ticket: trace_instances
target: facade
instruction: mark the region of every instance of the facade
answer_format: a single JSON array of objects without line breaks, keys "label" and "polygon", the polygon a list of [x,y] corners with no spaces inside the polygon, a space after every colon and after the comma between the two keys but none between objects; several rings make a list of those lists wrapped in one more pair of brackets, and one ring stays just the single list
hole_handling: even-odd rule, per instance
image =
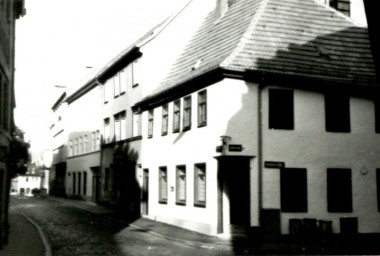
[{"label": "facade", "polygon": [[[148,83],[143,89],[143,98],[132,107],[142,112],[142,143],[141,148],[142,188],[147,188],[147,217],[207,234],[229,236],[248,230],[262,230],[267,238],[291,233],[302,225],[317,228],[318,223],[331,224],[332,233],[380,233],[379,197],[379,158],[380,148],[378,99],[374,96],[379,92],[367,29],[357,26],[341,13],[319,2],[292,0],[251,1],[219,1],[203,16],[191,9],[197,7],[197,1],[192,1],[180,15],[193,15],[194,24],[200,18],[199,27],[194,32],[167,76],[161,83]],[[144,53],[144,67],[158,65],[150,61],[147,49]],[[161,34],[180,23],[178,16]],[[154,69],[144,69],[145,75]]]},{"label": "facade", "polygon": [[42,178],[41,175],[33,174],[27,174],[23,175],[19,175],[11,180],[11,195],[33,196],[33,189],[41,189]]},{"label": "facade", "polygon": [[50,128],[52,136],[52,143],[51,147],[52,151],[52,162],[50,170],[49,179],[50,194],[61,197],[65,196],[65,184],[67,165],[67,146],[66,142],[67,138],[67,129],[66,114],[68,106],[66,101],[67,95],[65,91],[55,103],[52,108],[53,112],[53,119],[52,124]]},{"label": "facade", "polygon": [[10,180],[8,176],[7,161],[7,154],[8,154],[11,141],[11,133],[14,125],[13,118],[13,110],[15,106],[14,95],[14,69],[15,65],[14,61],[15,47],[15,27],[16,21],[20,16],[24,14],[24,0],[5,0],[0,2],[0,248],[6,243],[8,231],[8,203]]},{"label": "facade", "polygon": [[67,97],[66,101],[68,105],[66,114],[67,140],[65,143],[67,145],[67,168],[65,180],[65,193],[68,197],[80,199],[88,201],[97,202],[99,195],[100,187],[99,183],[100,169],[100,115],[101,111],[100,92],[100,88],[96,82],[90,82]]}]

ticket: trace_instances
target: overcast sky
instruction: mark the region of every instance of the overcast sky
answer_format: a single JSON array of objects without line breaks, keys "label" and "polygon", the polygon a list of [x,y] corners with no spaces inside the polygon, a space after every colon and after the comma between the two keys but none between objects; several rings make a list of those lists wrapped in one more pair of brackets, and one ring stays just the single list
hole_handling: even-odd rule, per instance
[{"label": "overcast sky", "polygon": [[[94,69],[103,65],[146,32],[152,27],[160,22],[188,0],[49,0],[26,0],[27,14],[18,20],[16,26],[16,78],[15,82],[16,94],[16,102],[15,119],[16,123],[26,134],[26,139],[31,141],[34,150],[42,150],[48,148],[50,139],[49,128],[51,124],[51,107],[63,90],[55,87],[55,85],[68,86],[73,86],[79,83]],[[352,0],[352,17],[361,24],[365,24],[365,17],[362,0]]]}]

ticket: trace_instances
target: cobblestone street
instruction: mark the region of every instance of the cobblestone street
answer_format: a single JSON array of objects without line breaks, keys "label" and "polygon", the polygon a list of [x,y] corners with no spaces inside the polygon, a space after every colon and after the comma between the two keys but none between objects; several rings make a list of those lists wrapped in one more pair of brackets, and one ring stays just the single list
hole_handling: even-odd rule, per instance
[{"label": "cobblestone street", "polygon": [[[42,228],[48,239],[52,250],[52,255],[62,256],[71,255],[182,255],[233,255],[236,253],[231,248],[214,246],[209,246],[201,245],[197,246],[184,242],[171,240],[161,236],[152,234],[133,225],[129,226],[120,222],[105,217],[105,215],[92,213],[75,207],[71,205],[69,200],[53,198],[17,197],[11,197],[11,202],[10,211],[16,213],[22,214],[33,220]],[[249,252],[240,251],[239,255],[245,254]]]}]

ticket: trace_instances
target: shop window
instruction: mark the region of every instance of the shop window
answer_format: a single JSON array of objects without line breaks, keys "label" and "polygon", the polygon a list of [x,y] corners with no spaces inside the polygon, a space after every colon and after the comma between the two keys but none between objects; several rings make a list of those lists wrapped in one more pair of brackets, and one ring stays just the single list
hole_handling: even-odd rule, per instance
[{"label": "shop window", "polygon": [[280,172],[281,210],[283,212],[307,212],[308,208],[307,201],[307,170],[298,168],[285,168],[280,170]]},{"label": "shop window", "polygon": [[351,173],[351,169],[342,169],[329,168],[327,171],[327,202],[328,212],[353,212],[352,201],[352,186]]}]

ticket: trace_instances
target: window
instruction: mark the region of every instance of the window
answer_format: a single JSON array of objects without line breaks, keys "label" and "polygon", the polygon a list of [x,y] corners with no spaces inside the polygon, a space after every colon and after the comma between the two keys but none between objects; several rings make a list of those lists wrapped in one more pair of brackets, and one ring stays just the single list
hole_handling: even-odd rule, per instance
[{"label": "window", "polygon": [[149,110],[148,115],[148,138],[152,138],[153,136],[153,128],[154,114],[154,110]]},{"label": "window", "polygon": [[181,131],[180,130],[180,114],[181,102],[182,101],[178,100],[174,102],[173,123],[173,133]]},{"label": "window", "polygon": [[70,140],[69,145],[69,156],[73,156],[73,142],[74,141]]},{"label": "window", "polygon": [[140,82],[140,60],[135,60],[133,63],[133,85],[134,87],[138,85]]},{"label": "window", "polygon": [[167,174],[167,168],[165,167],[159,167],[159,203],[167,204],[168,195],[168,191]]},{"label": "window", "polygon": [[326,131],[331,132],[350,132],[350,116],[349,97],[347,96],[335,94],[325,94],[325,109],[326,127]]},{"label": "window", "polygon": [[141,124],[140,120],[141,118],[141,114],[135,113],[133,115],[133,137],[140,136],[141,134]]},{"label": "window", "polygon": [[184,98],[184,103],[183,110],[184,114],[183,119],[183,131],[191,129],[191,96],[187,96],[189,97]]},{"label": "window", "polygon": [[77,153],[82,154],[83,152],[83,137],[80,137],[79,140],[79,152]]},{"label": "window", "polygon": [[127,81],[127,85],[129,88],[133,87],[133,68],[132,64],[129,64],[126,68]]},{"label": "window", "polygon": [[375,131],[376,133],[380,133],[380,98],[375,100]]},{"label": "window", "polygon": [[112,81],[113,79],[114,89],[114,97],[116,97],[120,95],[120,73],[118,73],[113,77]]},{"label": "window", "polygon": [[109,79],[105,82],[104,87],[104,103],[107,103],[110,99],[112,87],[112,84],[111,84],[113,80],[111,79]]},{"label": "window", "polygon": [[119,115],[115,115],[114,118],[114,133],[115,141],[119,141],[121,137],[120,134],[121,136],[121,130],[120,117]]},{"label": "window", "polygon": [[168,132],[168,106],[167,104],[163,106],[162,107],[162,135],[166,135]]},{"label": "window", "polygon": [[206,164],[195,164],[194,175],[194,205],[196,206],[205,207],[206,205]]},{"label": "window", "polygon": [[127,132],[126,117],[126,113],[125,111],[120,114],[120,120],[121,130],[120,134],[121,140],[123,140],[127,138]]},{"label": "window", "polygon": [[78,172],[78,185],[77,183],[78,187],[78,195],[82,194],[81,193],[81,186],[82,182],[81,177],[81,172]]},{"label": "window", "polygon": [[330,168],[332,169],[327,169],[327,202],[328,212],[352,212],[353,209],[352,204],[352,188],[351,173],[351,169],[334,169]]},{"label": "window", "polygon": [[88,142],[87,135],[84,135],[83,148],[83,153],[87,153],[88,151]]},{"label": "window", "polygon": [[87,172],[84,171],[83,174],[83,195],[86,195],[87,193]]},{"label": "window", "polygon": [[186,167],[184,166],[177,166],[176,173],[176,203],[181,205],[185,205],[186,203]]},{"label": "window", "polygon": [[109,118],[105,118],[107,119],[104,119],[104,139],[105,143],[111,142],[110,141],[110,126],[109,128],[110,123],[110,119]]},{"label": "window", "polygon": [[298,168],[284,168],[280,170],[280,178],[281,210],[283,212],[307,212],[308,208],[307,201],[307,170]]},{"label": "window", "polygon": [[78,145],[79,147],[78,142],[78,138],[75,139],[74,150],[74,154],[77,155],[78,153]]},{"label": "window", "polygon": [[126,92],[127,88],[127,75],[126,68],[125,68],[121,70],[119,76],[120,74],[120,94],[122,94]]},{"label": "window", "polygon": [[292,90],[278,89],[269,89],[269,129],[275,129],[294,130],[294,113],[293,92]]},{"label": "window", "polygon": [[94,152],[97,148],[96,147],[97,141],[97,137],[96,132],[92,132],[92,149]]},{"label": "window", "polygon": [[76,174],[77,173],[73,172],[73,177],[72,175],[73,179],[73,185],[72,183],[73,189],[73,194],[76,194]]},{"label": "window", "polygon": [[205,90],[198,93],[198,127],[204,126],[207,125],[207,91]]}]

